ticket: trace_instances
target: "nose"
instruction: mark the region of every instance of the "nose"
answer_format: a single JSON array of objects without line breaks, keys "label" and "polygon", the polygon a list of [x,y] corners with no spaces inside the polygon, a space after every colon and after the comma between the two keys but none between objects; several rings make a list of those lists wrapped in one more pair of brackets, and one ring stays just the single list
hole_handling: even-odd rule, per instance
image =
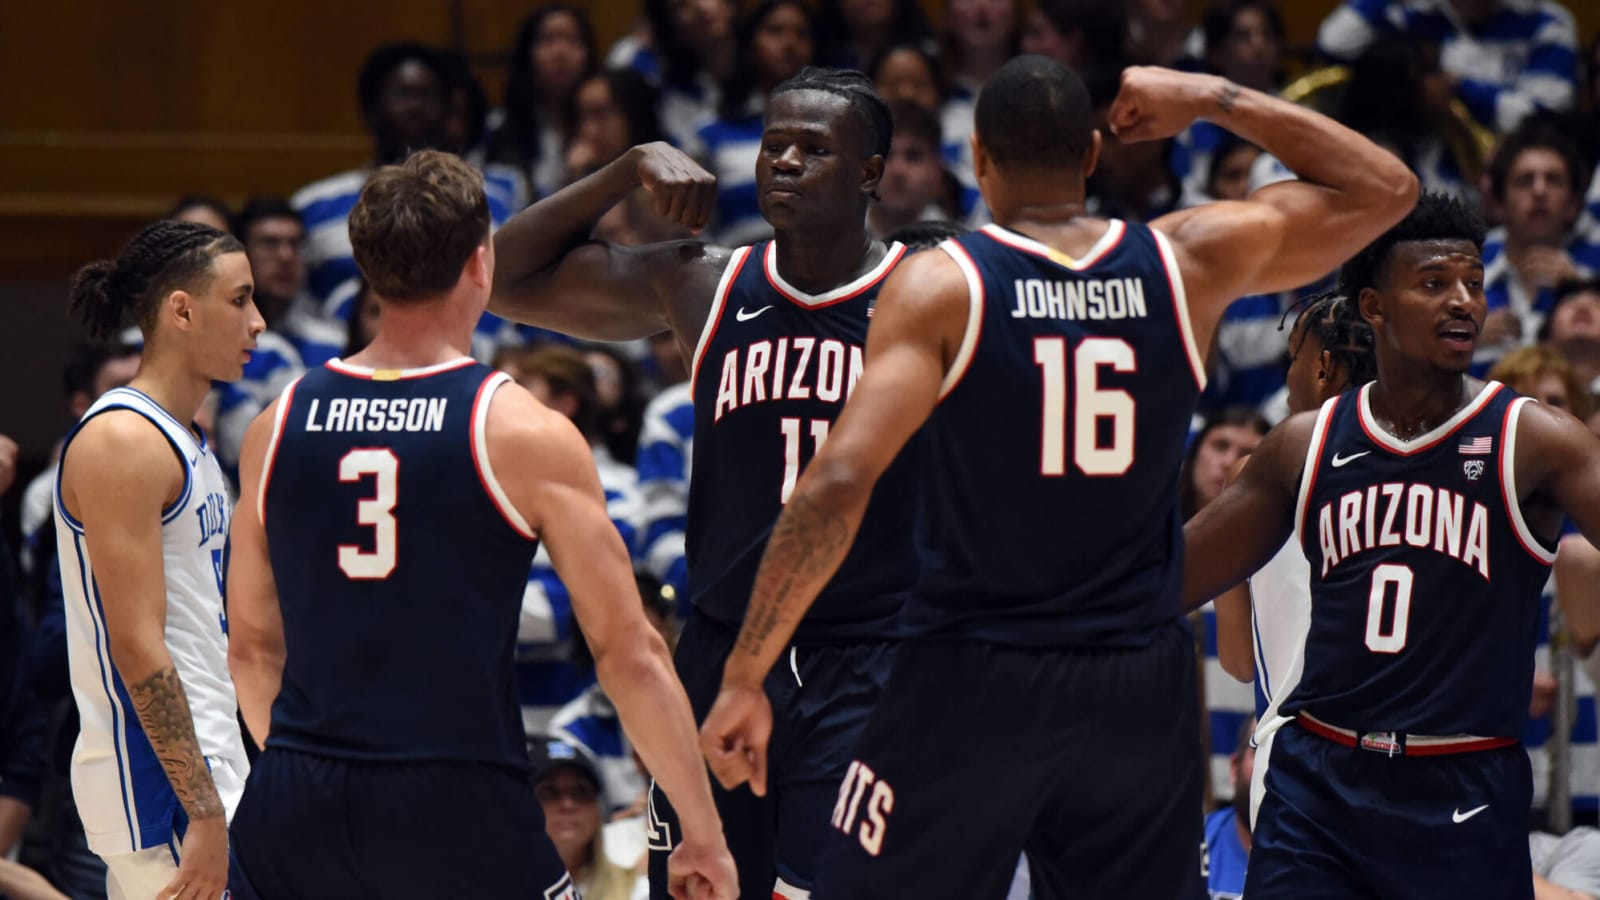
[{"label": "nose", "polygon": [[774,169],[785,172],[797,173],[803,170],[803,160],[797,145],[790,144],[774,159],[773,164]]},{"label": "nose", "polygon": [[249,333],[253,340],[266,330],[266,325],[263,318],[253,300],[250,305]]}]

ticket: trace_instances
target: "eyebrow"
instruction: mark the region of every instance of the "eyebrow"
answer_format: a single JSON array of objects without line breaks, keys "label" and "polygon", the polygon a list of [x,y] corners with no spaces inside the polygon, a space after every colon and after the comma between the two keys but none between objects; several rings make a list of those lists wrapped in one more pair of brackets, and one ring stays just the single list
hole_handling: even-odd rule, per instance
[{"label": "eyebrow", "polygon": [[[1453,264],[1440,260],[1435,259],[1425,262],[1418,266],[1417,271],[1422,272],[1441,271],[1453,268]],[[1475,260],[1467,264],[1471,268],[1480,270],[1484,267],[1481,260]]]},{"label": "eyebrow", "polygon": [[764,131],[764,135],[776,133],[798,133],[812,137],[833,138],[833,132],[828,128],[821,126],[796,124],[792,125],[782,124],[767,127]]}]

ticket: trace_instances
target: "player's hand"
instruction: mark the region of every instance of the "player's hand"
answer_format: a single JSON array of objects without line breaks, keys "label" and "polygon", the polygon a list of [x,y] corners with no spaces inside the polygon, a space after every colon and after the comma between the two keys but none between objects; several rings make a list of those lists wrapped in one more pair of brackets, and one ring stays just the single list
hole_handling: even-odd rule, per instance
[{"label": "player's hand", "polygon": [[651,195],[655,211],[669,221],[683,225],[698,233],[706,224],[714,207],[716,192],[715,178],[685,153],[664,142],[637,145],[629,151],[634,157],[635,171],[640,183]]},{"label": "player's hand", "polygon": [[739,896],[738,877],[736,868],[720,832],[710,836],[686,836],[668,858],[668,891],[675,900],[732,900]]},{"label": "player's hand", "polygon": [[218,900],[227,888],[229,869],[227,825],[222,814],[191,821],[182,842],[181,859],[176,877],[157,896],[157,900]]},{"label": "player's hand", "polygon": [[701,730],[701,746],[714,775],[723,786],[730,790],[747,781],[756,796],[766,796],[767,752],[772,726],[772,714],[769,701],[762,689],[725,684]]},{"label": "player's hand", "polygon": [[1237,87],[1218,77],[1188,73],[1158,67],[1136,66],[1123,69],[1119,92],[1109,111],[1108,122],[1111,131],[1119,141],[1133,142],[1171,138],[1187,128],[1208,109],[1221,110],[1220,102],[1226,97],[1236,96]]}]

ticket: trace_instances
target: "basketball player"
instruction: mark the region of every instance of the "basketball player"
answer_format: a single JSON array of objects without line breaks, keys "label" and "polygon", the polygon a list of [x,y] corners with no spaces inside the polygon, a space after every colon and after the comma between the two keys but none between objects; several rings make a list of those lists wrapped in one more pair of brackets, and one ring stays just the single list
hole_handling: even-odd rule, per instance
[{"label": "basketball player", "polygon": [[[604,169],[516,216],[495,237],[501,261],[494,312],[508,318],[595,339],[633,339],[671,328],[691,366],[694,431],[686,541],[692,602],[674,659],[698,717],[708,713],[745,610],[760,548],[805,466],[824,440],[860,373],[867,328],[881,283],[905,249],[871,240],[864,221],[888,152],[893,120],[863,75],[809,68],[770,93],[755,176],[761,211],[776,233],[774,240],[732,250],[687,240],[633,248],[585,241],[598,217],[641,184],[652,192],[657,210],[691,226],[703,224],[714,200],[710,176],[665,144],[637,147]],[[780,720],[771,792],[717,792],[744,897],[805,897],[812,886],[816,853],[849,752],[885,678],[896,634],[894,622],[914,577],[911,468],[902,465],[888,475],[863,529],[862,544],[785,650],[786,665],[764,684]],[[652,896],[662,898],[661,860],[680,830],[674,812],[652,792]]]},{"label": "basketball player", "polygon": [[1245,894],[1253,899],[1421,895],[1512,898],[1533,896],[1525,822],[1532,797],[1529,761],[1518,741],[1526,722],[1540,593],[1548,575],[1564,510],[1590,540],[1600,536],[1600,442],[1573,416],[1467,376],[1484,316],[1482,226],[1463,203],[1426,193],[1410,216],[1353,258],[1342,270],[1341,286],[1374,331],[1377,381],[1285,421],[1262,441],[1234,484],[1189,524],[1186,596],[1196,603],[1253,571],[1293,535],[1309,563],[1310,586],[1300,670],[1273,687],[1277,714],[1261,726],[1253,788],[1255,840]]},{"label": "basketball player", "polygon": [[[1214,601],[1216,640],[1219,660],[1224,670],[1240,681],[1258,681],[1258,719],[1269,719],[1276,708],[1276,687],[1297,663],[1307,622],[1310,570],[1300,546],[1291,538],[1249,581],[1218,596]],[[1334,290],[1303,299],[1289,336],[1290,363],[1287,375],[1287,404],[1291,415],[1313,409],[1350,387],[1363,385],[1377,376],[1370,328],[1362,318],[1356,303]],[[1231,483],[1248,460],[1241,458],[1228,475]]]},{"label": "basketball player", "polygon": [[912,434],[924,429],[933,465],[922,483],[921,578],[903,617],[912,631],[837,795],[818,897],[1002,896],[1019,851],[1026,850],[1037,897],[1192,897],[1199,894],[1201,778],[1193,643],[1179,621],[1182,557],[1177,478],[1190,418],[1204,378],[1200,354],[1231,298],[1308,283],[1398,219],[1414,199],[1415,179],[1395,158],[1331,120],[1214,77],[1149,68],[1127,69],[1110,121],[1123,141],[1170,137],[1202,115],[1287,159],[1304,180],[1262,190],[1250,201],[1201,206],[1144,225],[1085,216],[1084,183],[1100,151],[1085,88],[1072,71],[1045,57],[1023,56],[996,70],[978,98],[973,146],[979,185],[997,223],[910,258],[890,276],[881,297],[862,382],[772,531],[745,625],[701,741],[722,783],[764,780],[770,714],[758,686],[796,623],[847,554],[878,476]]},{"label": "basketball player", "polygon": [[598,673],[651,771],[684,809],[686,840],[671,861],[674,896],[732,898],[735,880],[701,761],[691,752],[694,724],[659,635],[649,626],[635,597],[626,549],[608,516],[588,445],[566,419],[466,353],[494,277],[489,213],[480,174],[451,154],[424,151],[373,175],[349,218],[354,258],[384,310],[375,339],[364,351],[306,374],[248,428],[241,460],[245,507],[232,533],[235,566],[229,588],[239,636],[232,662],[247,728],[266,739],[235,824],[238,893],[274,897],[578,897],[547,835],[539,804],[527,785],[527,759],[513,675],[513,651],[523,589],[538,540],[547,546],[593,649]]},{"label": "basketball player", "polygon": [[228,876],[228,826],[249,769],[235,713],[238,704],[228,675],[224,583],[231,504],[229,489],[205,434],[191,423],[215,381],[237,380],[264,324],[252,301],[253,281],[242,245],[210,226],[166,220],[142,228],[114,261],[94,262],[77,273],[72,286],[72,308],[98,337],[116,336],[126,319],[137,321],[145,348],[136,378],[96,399],[63,445],[57,478],[55,512],[72,687],[81,722],[71,767],[72,789],[91,849],[107,863],[107,895],[114,900],[213,900],[224,895]]}]

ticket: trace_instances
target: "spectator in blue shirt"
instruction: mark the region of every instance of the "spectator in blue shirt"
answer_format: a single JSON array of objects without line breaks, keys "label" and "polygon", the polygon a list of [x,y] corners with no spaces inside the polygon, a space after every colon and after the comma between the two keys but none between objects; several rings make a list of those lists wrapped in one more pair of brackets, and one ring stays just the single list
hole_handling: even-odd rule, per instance
[{"label": "spectator in blue shirt", "polygon": [[1256,752],[1252,739],[1255,722],[1252,717],[1239,729],[1237,744],[1229,762],[1233,785],[1233,798],[1229,806],[1208,816],[1203,829],[1202,865],[1209,897],[1213,900],[1235,900],[1242,897],[1251,843],[1251,783]]},{"label": "spectator in blue shirt", "polygon": [[1350,61],[1384,35],[1400,35],[1413,42],[1429,42],[1439,45],[1441,70],[1433,79],[1435,90],[1458,97],[1479,122],[1495,130],[1510,131],[1534,110],[1566,110],[1573,106],[1576,78],[1576,30],[1573,16],[1558,0],[1347,0],[1320,25],[1318,49],[1335,60]]}]

